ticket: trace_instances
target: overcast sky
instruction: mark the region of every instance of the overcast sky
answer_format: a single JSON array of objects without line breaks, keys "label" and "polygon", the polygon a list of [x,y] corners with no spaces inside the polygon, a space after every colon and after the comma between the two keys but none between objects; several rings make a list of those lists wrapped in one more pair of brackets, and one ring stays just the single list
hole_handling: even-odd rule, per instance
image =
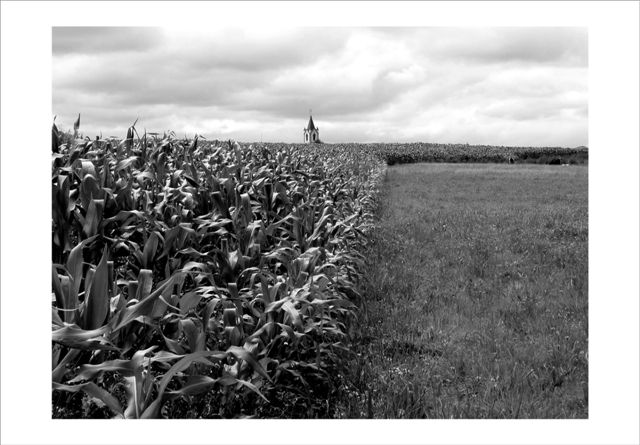
[{"label": "overcast sky", "polygon": [[178,136],[200,134],[210,138],[256,141],[302,142],[310,108],[322,139],[328,142],[392,142],[415,141],[505,145],[568,146],[588,145],[588,53],[586,28],[351,28],[227,29],[213,28],[196,30],[161,28],[53,28],[53,113],[60,128],[70,128],[78,113],[82,113],[81,130],[85,135],[124,136],[129,125],[139,118],[136,129],[159,132],[174,130]]}]

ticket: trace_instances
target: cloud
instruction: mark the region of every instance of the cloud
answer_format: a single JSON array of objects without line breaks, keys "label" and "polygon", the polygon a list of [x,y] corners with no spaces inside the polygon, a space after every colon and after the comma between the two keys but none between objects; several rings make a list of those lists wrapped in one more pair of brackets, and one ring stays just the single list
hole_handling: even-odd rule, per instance
[{"label": "cloud", "polygon": [[142,52],[162,45],[162,33],[160,28],[142,27],[53,27],[52,34],[53,52],[54,56],[68,54],[93,54],[135,52]]},{"label": "cloud", "polygon": [[201,30],[182,30],[170,32],[169,45],[164,49],[167,53],[185,63],[187,68],[207,71],[220,68],[251,71],[269,71],[280,70],[287,67],[308,64],[323,56],[340,50],[348,31],[338,28],[292,28],[274,31],[268,31],[257,29],[232,29],[219,31]]},{"label": "cloud", "polygon": [[581,66],[587,66],[587,28],[557,28],[539,27],[517,28],[502,27],[500,28],[415,28],[412,44],[420,54],[434,59],[455,61],[459,63],[470,64],[497,63],[545,64]]},{"label": "cloud", "polygon": [[88,134],[121,134],[139,116],[139,127],[161,132],[167,130],[250,141],[265,140],[300,142],[310,108],[325,141],[430,141],[535,145],[534,140],[556,145],[587,145],[587,53],[586,30],[581,28],[309,28],[265,29],[220,28],[191,30],[164,28],[53,28],[53,109],[61,126],[70,126],[79,111],[83,114],[83,130]]}]

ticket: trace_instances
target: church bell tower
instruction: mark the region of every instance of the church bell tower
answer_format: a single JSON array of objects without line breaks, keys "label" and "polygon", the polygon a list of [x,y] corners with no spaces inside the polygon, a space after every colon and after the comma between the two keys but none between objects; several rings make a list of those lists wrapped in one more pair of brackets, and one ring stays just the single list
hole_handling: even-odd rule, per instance
[{"label": "church bell tower", "polygon": [[304,143],[320,143],[319,132],[319,128],[315,126],[311,114],[311,109],[310,111],[310,115],[307,127],[303,129],[304,139]]}]

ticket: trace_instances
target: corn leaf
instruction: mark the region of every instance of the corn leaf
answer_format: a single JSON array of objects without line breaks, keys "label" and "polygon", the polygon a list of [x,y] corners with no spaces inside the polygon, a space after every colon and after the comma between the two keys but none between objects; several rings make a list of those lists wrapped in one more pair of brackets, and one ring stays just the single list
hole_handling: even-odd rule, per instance
[{"label": "corn leaf", "polygon": [[159,412],[167,386],[172,378],[177,374],[190,366],[194,362],[204,358],[212,358],[220,361],[226,357],[226,353],[219,351],[201,351],[189,354],[181,359],[170,368],[164,375],[159,384],[157,397],[145,410],[140,418],[156,418],[159,416]]},{"label": "corn leaf", "polygon": [[142,300],[119,313],[117,318],[113,318],[110,324],[114,331],[121,329],[133,321],[138,317],[144,315],[151,315],[154,305],[154,304],[160,295],[167,290],[171,290],[171,287],[175,284],[179,277],[179,274],[175,274],[163,283],[152,293]]},{"label": "corn leaf", "polygon": [[108,315],[110,306],[108,273],[107,256],[108,252],[106,246],[101,259],[97,267],[91,283],[90,293],[88,294],[83,314],[83,328],[90,330],[98,328],[103,325]]}]

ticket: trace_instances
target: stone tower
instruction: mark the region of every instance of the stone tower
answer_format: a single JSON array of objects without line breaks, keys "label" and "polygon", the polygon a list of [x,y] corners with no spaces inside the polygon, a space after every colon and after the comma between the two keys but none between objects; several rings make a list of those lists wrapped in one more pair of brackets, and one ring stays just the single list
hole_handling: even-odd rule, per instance
[{"label": "stone tower", "polygon": [[315,126],[312,118],[311,113],[307,127],[303,129],[304,137],[304,143],[320,143],[319,132],[319,128]]}]

